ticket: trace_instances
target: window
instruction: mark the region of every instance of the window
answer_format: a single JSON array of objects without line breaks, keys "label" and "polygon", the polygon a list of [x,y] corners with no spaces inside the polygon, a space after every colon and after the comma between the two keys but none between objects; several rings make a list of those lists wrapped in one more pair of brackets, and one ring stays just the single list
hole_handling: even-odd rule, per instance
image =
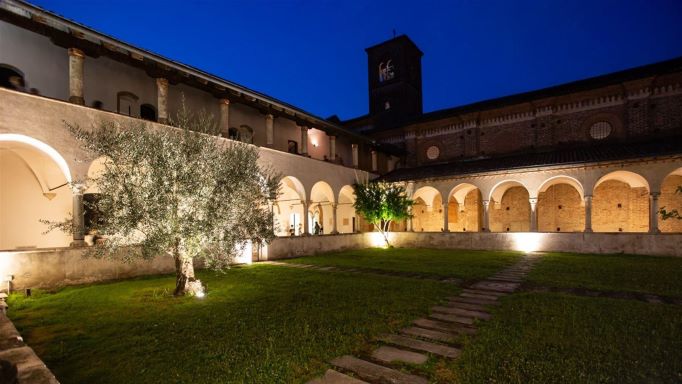
[{"label": "window", "polygon": [[390,110],[391,106],[391,105],[389,101],[385,101],[384,104],[384,110]]},{"label": "window", "polygon": [[237,128],[232,127],[228,129],[228,135],[227,137],[232,140],[239,141],[240,139],[240,137],[239,132]]},{"label": "window", "polygon": [[137,109],[138,97],[134,94],[130,92],[122,91],[117,94],[117,109],[118,113],[130,116],[135,116],[134,112],[138,110]]},{"label": "window", "polygon": [[140,107],[140,117],[143,119],[151,121],[157,121],[157,116],[155,107],[150,104],[142,104]]},{"label": "window", "polygon": [[23,73],[16,68],[5,64],[0,64],[0,87],[12,89],[20,91],[25,91],[25,82]]},{"label": "window", "polygon": [[253,129],[250,127],[246,125],[241,125],[239,129],[239,133],[240,139],[238,140],[247,143],[252,144],[253,142]]},{"label": "window", "polygon": [[612,125],[608,122],[604,121],[600,121],[591,125],[589,132],[590,136],[595,140],[599,140],[607,138],[612,132]]},{"label": "window", "polygon": [[431,146],[427,149],[426,154],[428,159],[431,160],[437,160],[440,154],[440,149],[436,146]]},{"label": "window", "polygon": [[297,142],[292,140],[288,140],[288,147],[287,152],[289,153],[298,154],[298,149]]}]

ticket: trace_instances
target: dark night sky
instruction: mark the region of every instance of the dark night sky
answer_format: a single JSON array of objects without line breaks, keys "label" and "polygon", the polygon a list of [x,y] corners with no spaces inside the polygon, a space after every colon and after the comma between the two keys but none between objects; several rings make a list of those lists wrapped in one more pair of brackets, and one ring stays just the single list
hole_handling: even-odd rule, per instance
[{"label": "dark night sky", "polygon": [[365,48],[392,37],[393,28],[399,34],[407,34],[422,50],[424,110],[429,111],[540,88],[675,57],[682,56],[682,0],[648,0],[434,1],[294,0],[186,1],[176,0],[156,1],[32,0],[35,4],[125,41],[265,93],[324,117],[336,114],[345,119],[367,113],[367,76]]}]

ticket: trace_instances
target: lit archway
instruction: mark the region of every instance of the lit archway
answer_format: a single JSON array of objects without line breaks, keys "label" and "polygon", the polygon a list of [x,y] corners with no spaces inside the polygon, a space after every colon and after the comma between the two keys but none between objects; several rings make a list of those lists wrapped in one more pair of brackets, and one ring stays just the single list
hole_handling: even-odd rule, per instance
[{"label": "lit archway", "polygon": [[275,234],[278,236],[297,236],[303,234],[303,223],[304,207],[303,203],[306,198],[305,190],[301,182],[297,178],[290,176],[285,176],[280,182],[278,197],[274,204],[275,222]]},{"label": "lit archway", "polygon": [[323,181],[318,181],[311,189],[310,195],[309,216],[309,233],[314,234],[327,234],[332,232],[333,224],[333,206],[331,205],[335,203],[335,195],[330,185]]},{"label": "lit archway", "polygon": [[448,202],[448,222],[449,230],[455,232],[480,231],[482,224],[482,217],[483,213],[481,193],[479,188],[473,184],[465,183],[461,183],[454,187],[450,192]]},{"label": "lit archway", "polygon": [[355,202],[355,196],[354,189],[349,185],[345,185],[340,189],[338,197],[337,208],[337,231],[340,233],[356,233],[359,229],[359,222],[353,205]]},{"label": "lit archway", "polygon": [[[682,214],[682,192],[677,189],[682,187],[682,168],[678,168],[678,169],[668,174],[661,184],[661,192],[658,203],[660,208],[669,212],[676,209],[679,214]],[[682,220],[671,218],[664,221],[660,215],[658,217],[658,227],[661,232],[672,233],[678,233],[682,232]]]},{"label": "lit archway", "polygon": [[417,232],[440,232],[443,228],[443,211],[441,193],[436,189],[429,186],[424,186],[415,191],[412,197],[415,203],[412,208],[413,217],[412,222],[413,230]]},{"label": "lit archway", "polygon": [[0,250],[35,248],[60,247],[69,246],[72,237],[57,230],[43,235],[46,228],[39,220],[62,221],[71,214],[73,205],[71,188],[69,184],[72,180],[69,168],[65,160],[54,148],[43,142],[25,135],[13,134],[0,134]]},{"label": "lit archway", "polygon": [[556,176],[545,181],[538,190],[538,201],[537,206],[538,214],[538,230],[541,232],[582,232],[585,228],[585,218],[584,195],[582,184],[577,180],[568,176]]},{"label": "lit archway", "polygon": [[507,180],[497,184],[490,192],[489,214],[490,228],[490,232],[525,232],[530,231],[530,217],[531,211],[529,199],[529,192],[525,185],[518,181],[512,180]]},{"label": "lit archway", "polygon": [[595,185],[592,203],[592,227],[595,232],[647,232],[649,228],[649,185],[645,178],[633,172],[620,170],[609,173],[600,178]]}]

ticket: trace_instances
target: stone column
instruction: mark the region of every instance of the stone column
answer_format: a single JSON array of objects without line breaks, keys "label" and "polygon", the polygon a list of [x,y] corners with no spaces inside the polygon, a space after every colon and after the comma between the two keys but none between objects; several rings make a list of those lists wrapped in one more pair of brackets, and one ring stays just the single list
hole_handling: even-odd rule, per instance
[{"label": "stone column", "polygon": [[[406,231],[409,232],[413,232],[413,224],[412,220],[413,214],[412,207],[411,205],[408,209],[409,214],[406,225]],[[405,187],[405,189],[407,196],[411,199],[413,195],[414,191],[414,183],[415,182],[409,181]]]},{"label": "stone column", "polygon": [[359,166],[359,161],[358,144],[352,144],[352,164],[354,168],[358,168]]},{"label": "stone column", "polygon": [[336,158],[336,136],[329,136],[329,156],[330,156],[329,160],[333,162]]},{"label": "stone column", "polygon": [[449,232],[449,204],[447,201],[443,203],[443,232]]},{"label": "stone column", "polygon": [[219,124],[219,132],[225,137],[229,137],[229,107],[230,103],[229,99],[224,98],[219,100],[220,113]]},{"label": "stone column", "polygon": [[338,203],[332,203],[332,208],[333,224],[331,234],[337,234],[339,233],[337,227],[337,213]]},{"label": "stone column", "polygon": [[274,142],[274,116],[271,114],[266,114],[265,118],[266,136],[266,145],[268,146],[272,146]]},{"label": "stone column", "polygon": [[306,126],[302,126],[300,127],[301,133],[301,154],[305,156],[307,156],[308,152],[308,132],[309,128]]},{"label": "stone column", "polygon": [[592,196],[590,195],[586,195],[584,196],[585,208],[585,227],[584,232],[589,233],[593,232],[592,225]]},{"label": "stone column", "polygon": [[158,121],[159,123],[166,124],[168,121],[167,100],[168,92],[168,80],[164,78],[156,78],[157,90],[157,99]]},{"label": "stone column", "polygon": [[530,209],[530,231],[532,232],[536,232],[538,231],[537,218],[538,220],[537,213],[537,206],[538,198],[534,197],[530,198],[529,197]]},{"label": "stone column", "polygon": [[489,209],[490,201],[488,200],[482,200],[483,210],[483,220],[482,231],[485,232],[490,232],[489,221]]},{"label": "stone column", "polygon": [[84,77],[84,60],[85,56],[83,52],[76,48],[68,48],[69,62],[69,102],[80,105],[84,105],[83,81]]},{"label": "stone column", "polygon": [[86,186],[81,184],[76,184],[72,186],[73,197],[72,195],[73,213],[73,223],[72,221],[73,229],[73,239],[72,246],[82,246],[85,244],[84,239],[85,232],[84,223],[84,213],[83,193],[86,189]]},{"label": "stone column", "polygon": [[371,161],[372,171],[375,172],[378,170],[377,153],[375,150],[372,150],[371,153]]},{"label": "stone column", "polygon": [[301,234],[302,236],[306,236],[310,235],[308,228],[309,228],[309,217],[308,212],[309,206],[311,202],[310,200],[302,200],[303,210],[303,230]]},{"label": "stone column", "polygon": [[653,234],[660,233],[658,226],[658,216],[659,212],[658,203],[658,199],[660,195],[660,192],[651,192],[650,197],[649,232]]}]

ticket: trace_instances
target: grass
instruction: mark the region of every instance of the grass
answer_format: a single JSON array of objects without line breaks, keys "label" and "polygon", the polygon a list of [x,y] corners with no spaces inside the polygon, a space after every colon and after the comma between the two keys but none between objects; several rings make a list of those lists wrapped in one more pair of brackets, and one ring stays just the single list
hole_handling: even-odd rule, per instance
[{"label": "grass", "polygon": [[529,275],[528,281],[533,284],[556,287],[569,288],[583,288],[599,290],[637,292],[682,297],[682,258],[622,255],[601,255],[558,253],[552,253],[545,256]]},{"label": "grass", "polygon": [[441,366],[440,382],[481,383],[676,383],[682,382],[682,306],[646,303],[628,300],[578,297],[559,294],[527,293],[505,297],[502,305],[493,312],[493,319],[482,326],[477,337],[466,344],[462,356],[445,369]]},{"label": "grass", "polygon": [[370,346],[370,339],[379,334],[397,330],[411,320],[422,315],[439,299],[457,290],[450,285],[434,282],[378,276],[369,277],[349,274],[308,271],[271,266],[254,266],[230,270],[227,274],[203,272],[199,277],[210,287],[205,299],[169,297],[174,282],[172,277],[158,277],[82,287],[67,288],[53,294],[38,294],[31,298],[12,296],[10,302],[12,319],[28,343],[44,360],[62,383],[286,383],[304,381],[324,371],[328,360],[345,353],[361,353]]},{"label": "grass", "polygon": [[397,248],[391,249],[369,248],[371,249],[356,250],[283,260],[292,263],[359,268],[367,268],[401,272],[420,273],[439,276],[455,277],[467,280],[480,279],[492,275],[497,271],[515,263],[519,260],[522,254],[518,252],[471,251],[430,249],[415,249]]}]

